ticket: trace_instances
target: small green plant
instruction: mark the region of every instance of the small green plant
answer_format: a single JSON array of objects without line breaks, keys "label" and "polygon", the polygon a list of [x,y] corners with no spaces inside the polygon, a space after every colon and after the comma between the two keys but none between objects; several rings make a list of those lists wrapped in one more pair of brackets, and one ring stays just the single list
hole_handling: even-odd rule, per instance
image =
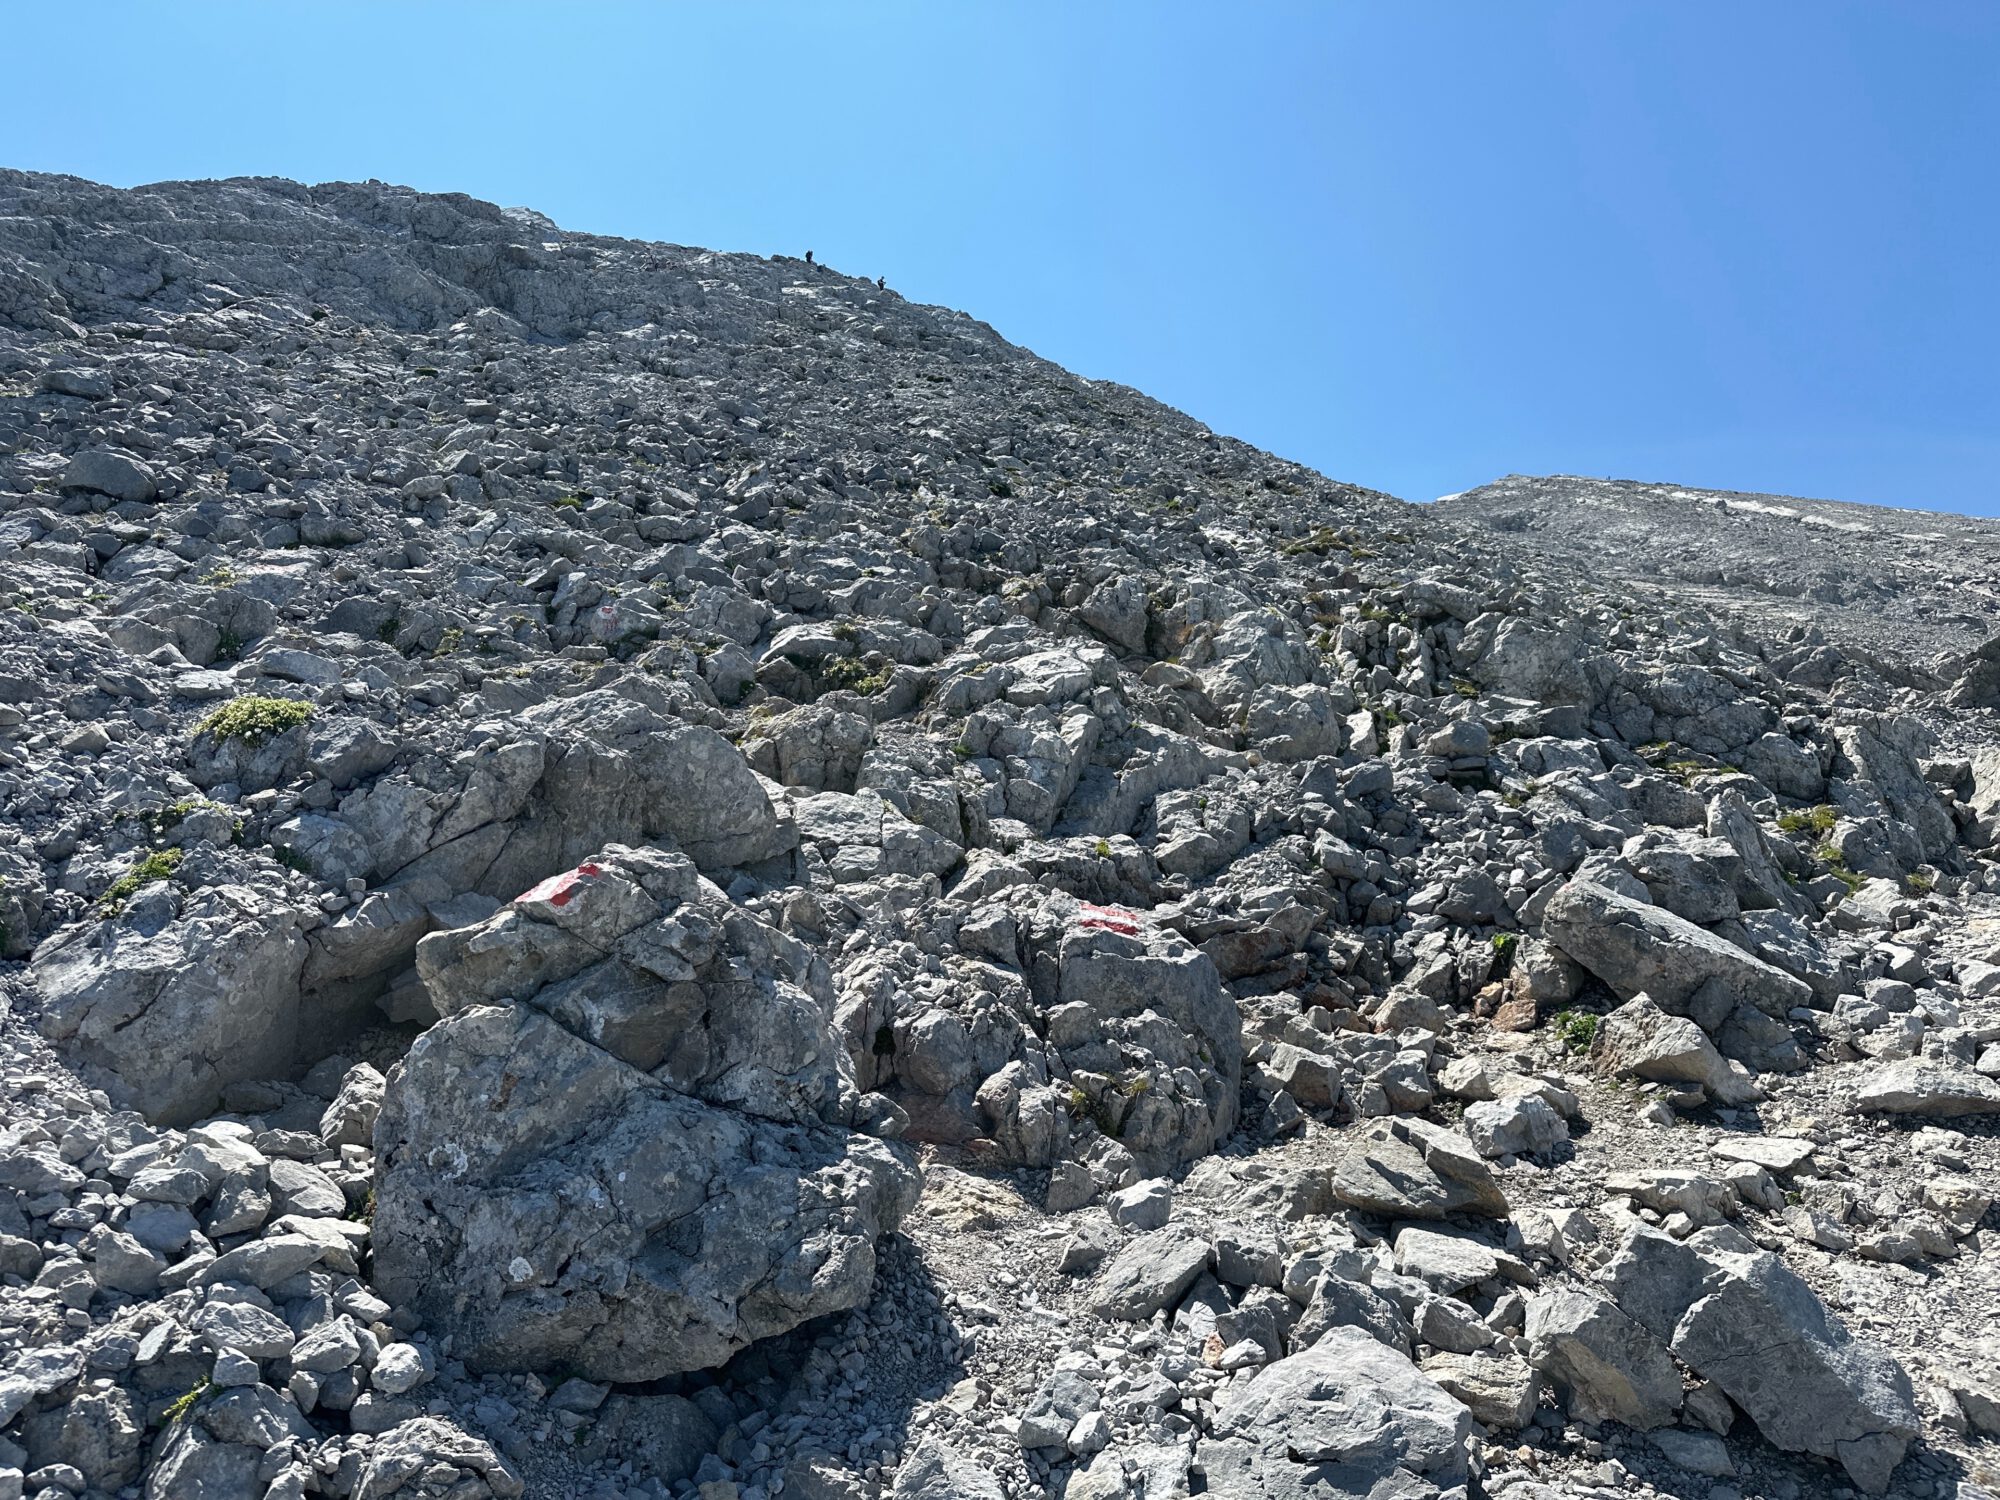
[{"label": "small green plant", "polygon": [[1777,825],[1780,830],[1790,834],[1809,833],[1823,838],[1831,833],[1836,825],[1838,814],[1837,809],[1829,804],[1820,804],[1809,809],[1788,811],[1778,816]]},{"label": "small green plant", "polygon": [[954,756],[962,760],[974,758],[975,752],[972,746],[964,741],[958,741],[951,746],[951,751]]},{"label": "small green plant", "polygon": [[888,681],[888,673],[872,671],[856,657],[831,658],[820,666],[820,680],[830,688],[848,690],[864,696],[878,692]]},{"label": "small green plant", "polygon": [[1574,1053],[1586,1052],[1594,1042],[1599,1018],[1594,1014],[1573,1009],[1563,1009],[1553,1018],[1557,1036],[1565,1048]]},{"label": "small green plant", "polygon": [[1935,879],[1930,875],[1920,871],[1907,875],[1904,881],[1906,891],[1913,895],[1928,895],[1935,889]]},{"label": "small green plant", "polygon": [[219,588],[228,587],[237,582],[239,576],[227,562],[217,565],[206,574],[201,577],[200,582],[206,585]]},{"label": "small green plant", "polygon": [[311,704],[298,700],[252,695],[234,699],[213,711],[198,725],[198,733],[212,735],[218,742],[236,740],[255,747],[306,722],[314,713]]},{"label": "small green plant", "polygon": [[220,631],[214,661],[219,662],[233,662],[240,659],[245,643],[242,637],[234,631],[225,629]]},{"label": "small green plant", "polygon": [[375,631],[377,639],[386,644],[393,644],[402,627],[400,616],[392,615],[382,621]]},{"label": "small green plant", "polygon": [[173,1425],[189,1415],[201,1401],[214,1389],[213,1382],[204,1376],[198,1383],[163,1410],[162,1416],[168,1425]]},{"label": "small green plant", "polygon": [[1512,957],[1518,945],[1518,936],[1512,933],[1500,932],[1494,934],[1490,940],[1496,955],[1504,959]]},{"label": "small green plant", "polygon": [[1289,542],[1280,547],[1280,552],[1287,556],[1296,556],[1306,553],[1312,553],[1323,556],[1330,550],[1343,544],[1331,526],[1322,526],[1317,528],[1306,538]]},{"label": "small green plant", "polygon": [[105,915],[116,915],[135,894],[147,884],[170,879],[182,861],[183,851],[177,847],[150,852],[133,864],[131,868],[108,888],[101,899],[100,906]]},{"label": "small green plant", "polygon": [[1452,684],[1454,692],[1459,696],[1466,699],[1476,699],[1479,695],[1478,685],[1467,679],[1454,679]]},{"label": "small green plant", "polygon": [[288,847],[273,845],[270,851],[274,860],[282,866],[295,872],[310,876],[315,873],[307,860],[294,849]]},{"label": "small green plant", "polygon": [[1109,858],[1112,853],[1112,847],[1108,839],[1100,837],[1095,841],[1094,850],[1098,858]]},{"label": "small green plant", "polygon": [[162,837],[175,829],[190,816],[199,811],[208,810],[224,811],[222,805],[201,797],[190,797],[131,815],[145,824],[155,838]]},{"label": "small green plant", "polygon": [[1814,852],[1816,857],[1826,868],[1828,872],[1843,883],[1851,894],[1865,882],[1865,877],[1848,866],[1844,854],[1837,846],[1829,842],[1819,845]]},{"label": "small green plant", "polygon": [[449,626],[442,632],[439,643],[434,654],[440,656],[450,655],[458,650],[462,644],[464,635],[463,627]]},{"label": "small green plant", "polygon": [[996,478],[988,481],[989,492],[993,497],[1008,498],[1014,495],[1011,486],[1004,480]]},{"label": "small green plant", "polygon": [[592,497],[580,492],[558,497],[552,503],[555,507],[563,508],[579,509]]}]

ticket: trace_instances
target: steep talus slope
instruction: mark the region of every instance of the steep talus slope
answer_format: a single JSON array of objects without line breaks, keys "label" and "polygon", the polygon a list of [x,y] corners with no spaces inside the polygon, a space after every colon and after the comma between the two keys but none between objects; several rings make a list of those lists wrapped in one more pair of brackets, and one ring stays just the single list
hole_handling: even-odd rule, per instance
[{"label": "steep talus slope", "polygon": [[115,190],[64,177],[0,174],[0,1496],[419,1497],[1437,1496],[1986,1494],[2000,1409],[1989,1328],[2000,1294],[1991,1184],[2000,1177],[2000,666],[1976,617],[1993,571],[1987,522],[1585,481],[1519,479],[1416,507],[1260,454],[1126,388],[1072,376],[967,318],[823,266],[595,237],[463,197],[259,179]]},{"label": "steep talus slope", "polygon": [[1769,495],[1567,476],[1510,476],[1436,503],[1451,520],[1505,537],[1506,545],[1649,598],[1660,608],[1697,603],[1746,618],[1774,637],[1799,627],[1814,629],[1868,665],[1917,682],[1990,637],[2000,604],[2000,524],[1980,518]]}]

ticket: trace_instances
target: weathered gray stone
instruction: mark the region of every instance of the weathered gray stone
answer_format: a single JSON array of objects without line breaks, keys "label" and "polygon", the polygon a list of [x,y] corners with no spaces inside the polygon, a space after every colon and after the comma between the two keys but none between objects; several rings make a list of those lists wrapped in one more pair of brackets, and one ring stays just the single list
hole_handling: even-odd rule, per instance
[{"label": "weathered gray stone", "polygon": [[1006,1493],[989,1465],[953,1451],[938,1438],[926,1436],[899,1468],[892,1491],[894,1500],[1006,1500]]},{"label": "weathered gray stone", "polygon": [[1399,1117],[1370,1121],[1349,1136],[1344,1154],[1332,1170],[1331,1191],[1337,1203],[1390,1217],[1437,1219],[1461,1212],[1506,1218],[1509,1205],[1489,1169],[1461,1136],[1421,1120]]},{"label": "weathered gray stone", "polygon": [[1481,1156],[1492,1158],[1508,1155],[1545,1155],[1569,1140],[1567,1125],[1561,1115],[1539,1096],[1531,1094],[1472,1103],[1465,1112],[1466,1131]]},{"label": "weathered gray stone", "polygon": [[525,1492],[521,1478],[486,1442],[470,1435],[449,1421],[430,1417],[408,1420],[377,1436],[362,1467],[354,1489],[353,1500],[501,1500],[514,1500]]},{"label": "weathered gray stone", "polygon": [[64,469],[61,480],[62,488],[86,490],[107,495],[116,500],[140,503],[151,501],[157,493],[157,479],[151,467],[131,454],[111,449],[94,449],[77,454]]},{"label": "weathered gray stone", "polygon": [[1692,1019],[1668,1014],[1642,992],[1600,1019],[1592,1042],[1591,1057],[1594,1066],[1615,1077],[1699,1084],[1718,1104],[1737,1105],[1761,1098],[1761,1091],[1741,1065],[1723,1057],[1707,1034]]},{"label": "weathered gray stone", "polygon": [[1573,1414],[1581,1421],[1596,1423],[1611,1420],[1645,1431],[1672,1422],[1681,1406],[1682,1381],[1664,1343],[1609,1300],[1586,1292],[1553,1289],[1530,1298],[1526,1326],[1530,1362],[1567,1390]]},{"label": "weathered gray stone", "polygon": [[1203,1272],[1211,1255],[1207,1242],[1185,1226],[1172,1225],[1135,1236],[1122,1247],[1101,1272],[1092,1293],[1092,1309],[1100,1316],[1130,1321],[1143,1321],[1157,1311],[1173,1306]]},{"label": "weathered gray stone", "polygon": [[1854,1339],[1805,1284],[1779,1260],[1725,1227],[1701,1231],[1684,1243],[1639,1225],[1630,1231],[1601,1279],[1624,1311],[1665,1341],[1688,1367],[1713,1382],[1750,1415],[1766,1438],[1782,1450],[1810,1452],[1840,1462],[1856,1485],[1872,1495],[1886,1492],[1892,1472],[1918,1428],[1910,1380],[1893,1358],[1873,1345]]},{"label": "weathered gray stone", "polygon": [[1427,1357],[1421,1371],[1451,1395],[1464,1402],[1474,1418],[1492,1432],[1514,1432],[1528,1426],[1534,1419],[1542,1388],[1542,1375],[1519,1356],[1509,1353],[1442,1353]]},{"label": "weathered gray stone", "polygon": [[[446,1019],[420,1039],[391,1083],[375,1133],[378,1162],[375,1243],[378,1286],[455,1334],[459,1356],[484,1369],[565,1365],[590,1379],[639,1380],[718,1364],[749,1343],[862,1301],[873,1281],[875,1241],[913,1206],[918,1177],[905,1155],[846,1128],[858,1105],[824,1003],[794,982],[821,985],[803,952],[723,899],[680,857],[613,848],[569,876],[546,882],[480,928],[427,940],[419,958]],[[481,1004],[509,989],[526,1002]]]},{"label": "weathered gray stone", "polygon": [[1865,1113],[1946,1118],[2000,1113],[2000,1083],[1956,1061],[1927,1057],[1909,1057],[1870,1067],[1853,1096],[1853,1109]]},{"label": "weathered gray stone", "polygon": [[290,1071],[302,1050],[299,980],[307,950],[295,916],[246,887],[222,885],[189,894],[177,919],[141,924],[116,917],[72,932],[65,941],[38,950],[31,972],[42,1001],[39,1028],[83,1074],[156,1121],[182,1125],[213,1109],[225,1084],[235,1080],[280,1076]]},{"label": "weathered gray stone", "polygon": [[1292,1500],[1314,1495],[1392,1495],[1418,1500],[1445,1495],[1464,1483],[1473,1417],[1465,1406],[1398,1353],[1354,1328],[1334,1328],[1310,1349],[1273,1363],[1231,1393],[1218,1408],[1211,1435],[1198,1444],[1196,1462],[1206,1474],[1207,1493],[1229,1500]]},{"label": "weathered gray stone", "polygon": [[1812,992],[1805,983],[1669,911],[1612,890],[1594,880],[1578,877],[1565,884],[1550,901],[1543,918],[1544,934],[1626,1000],[1643,992],[1670,1014],[1691,1016],[1711,1034],[1724,1053],[1759,1069],[1797,1068],[1803,1059],[1782,1021],[1793,1008],[1809,1003]]}]

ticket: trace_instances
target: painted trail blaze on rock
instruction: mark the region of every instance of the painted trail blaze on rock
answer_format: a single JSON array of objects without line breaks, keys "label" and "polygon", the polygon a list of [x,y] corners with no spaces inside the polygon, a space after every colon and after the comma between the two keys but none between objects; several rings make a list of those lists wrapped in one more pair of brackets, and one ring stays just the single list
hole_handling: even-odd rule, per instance
[{"label": "painted trail blaze on rock", "polygon": [[1105,930],[1128,936],[1137,936],[1140,930],[1140,919],[1137,914],[1121,907],[1082,903],[1076,924],[1083,929]]},{"label": "painted trail blaze on rock", "polygon": [[559,908],[566,905],[573,899],[577,887],[585,880],[602,874],[601,867],[595,863],[588,862],[551,877],[533,887],[516,898],[516,903],[543,902]]}]

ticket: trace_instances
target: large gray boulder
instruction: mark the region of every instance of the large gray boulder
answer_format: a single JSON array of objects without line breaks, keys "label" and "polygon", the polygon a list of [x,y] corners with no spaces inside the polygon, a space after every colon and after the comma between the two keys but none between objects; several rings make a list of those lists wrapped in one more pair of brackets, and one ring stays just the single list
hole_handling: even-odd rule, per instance
[{"label": "large gray boulder", "polygon": [[1877,797],[1890,817],[1914,830],[1922,857],[1943,867],[1956,868],[1960,859],[1956,826],[1936,788],[1925,779],[1922,762],[1937,753],[1937,740],[1932,731],[1916,718],[1852,711],[1843,714],[1833,731],[1845,765]]},{"label": "large gray boulder", "polygon": [[154,500],[158,489],[157,479],[151,467],[130,453],[108,448],[99,448],[79,453],[65,466],[60,482],[63,489],[95,492],[119,501],[142,503]]},{"label": "large gray boulder", "polygon": [[1206,1492],[1223,1500],[1304,1500],[1308,1497],[1394,1496],[1398,1500],[1428,1500],[1456,1492],[1466,1482],[1473,1420],[1470,1410],[1402,1355],[1355,1327],[1336,1327],[1308,1349],[1270,1364],[1245,1385],[1234,1387],[1216,1412],[1211,1436],[1198,1445],[1195,1462],[1206,1474]]},{"label": "large gray boulder", "polygon": [[1601,1018],[1592,1041],[1591,1060],[1596,1068],[1615,1077],[1698,1084],[1720,1105],[1739,1105],[1761,1097],[1761,1091],[1742,1065],[1723,1057],[1707,1034],[1691,1019],[1669,1014],[1642,993]]},{"label": "large gray boulder", "polygon": [[[1028,972],[1035,999],[1052,1010],[1069,1006],[1076,1025],[1062,1054],[1072,1073],[1108,1078],[1109,1088],[1082,1079],[1095,1112],[1115,1112],[1114,1133],[1147,1172],[1167,1171],[1206,1155],[1236,1127],[1242,1065],[1241,1020],[1211,960],[1182,937],[1133,912],[1098,908],[1059,896],[1036,911],[1027,934]],[[1130,1059],[1143,1059],[1144,1087],[1136,1082]]]},{"label": "large gray boulder", "polygon": [[1781,1450],[1812,1453],[1841,1463],[1858,1488],[1881,1495],[1919,1426],[1911,1384],[1898,1362],[1877,1346],[1855,1339],[1795,1272],[1733,1230],[1721,1227],[1701,1230],[1684,1242],[1639,1224],[1631,1229],[1600,1279],[1620,1309],[1659,1338],[1695,1373],[1713,1382],[1751,1417],[1765,1437]]},{"label": "large gray boulder", "polygon": [[472,890],[503,900],[611,843],[670,840],[706,871],[761,860],[796,844],[796,832],[782,821],[765,785],[737,750],[712,729],[673,718],[666,705],[607,687],[531,708],[514,721],[479,725],[461,750],[426,754],[345,797],[327,820],[350,829],[355,842],[323,829],[314,846],[344,851],[340,874],[407,887],[423,901],[441,900]]},{"label": "large gray boulder", "polygon": [[612,848],[578,870],[546,882],[479,927],[433,935],[420,950],[420,966],[444,1020],[421,1037],[389,1083],[377,1130],[376,1284],[388,1298],[415,1306],[431,1326],[453,1333],[459,1356],[478,1369],[567,1368],[594,1380],[638,1381],[718,1365],[750,1343],[864,1301],[872,1287],[876,1242],[913,1207],[919,1177],[904,1150],[847,1128],[863,1110],[827,1021],[824,985],[804,951],[730,903],[680,855]]},{"label": "large gray boulder", "polygon": [[1461,1213],[1505,1219],[1509,1203],[1488,1166],[1462,1135],[1413,1117],[1386,1117],[1368,1122],[1350,1135],[1344,1153],[1331,1171],[1330,1194],[1341,1205],[1388,1217],[1434,1220]]},{"label": "large gray boulder", "polygon": [[126,914],[69,930],[39,949],[29,970],[41,1000],[38,1027],[72,1066],[115,1099],[160,1123],[186,1124],[211,1111],[226,1083],[283,1076],[301,1060],[301,1047],[318,1044],[325,1018],[313,1017],[310,1036],[301,1036],[300,982],[308,951],[298,914],[248,886],[214,885],[180,898],[163,884]]},{"label": "large gray boulder", "polygon": [[1529,1303],[1525,1332],[1529,1362],[1568,1391],[1573,1416],[1584,1422],[1616,1421],[1642,1431],[1673,1422],[1682,1404],[1682,1377],[1661,1340],[1603,1297],[1575,1290],[1552,1290],[1537,1294]]},{"label": "large gray boulder", "polygon": [[1784,1020],[1792,1008],[1810,1004],[1812,989],[1804,982],[1673,913],[1579,875],[1565,884],[1550,901],[1543,918],[1543,934],[1625,1000],[1644,992],[1667,1013],[1691,1017],[1714,1038],[1723,1053],[1761,1071],[1801,1067],[1804,1059]]},{"label": "large gray boulder", "polygon": [[1852,1108],[1862,1113],[1940,1118],[2000,1114],[2000,1083],[1949,1057],[1902,1058],[1871,1067],[1853,1095]]},{"label": "large gray boulder", "polygon": [[893,1500],[1003,1500],[1007,1493],[994,1473],[991,1462],[956,1452],[935,1438],[925,1436],[899,1468],[892,1492]]},{"label": "large gray boulder", "polygon": [[490,1445],[441,1418],[425,1417],[408,1420],[379,1435],[370,1449],[353,1491],[353,1500],[514,1500],[524,1492],[524,1482]]},{"label": "large gray boulder", "polygon": [[1141,1322],[1162,1309],[1173,1307],[1207,1268],[1212,1254],[1206,1241],[1185,1226],[1172,1225],[1134,1236],[1118,1252],[1100,1274],[1091,1301],[1092,1310],[1102,1317]]},{"label": "large gray boulder", "polygon": [[959,1144],[983,1135],[1003,1164],[1041,1167],[1074,1158],[1101,1137],[1111,1137],[1142,1174],[1168,1174],[1209,1154],[1237,1124],[1242,1070],[1241,1020],[1211,958],[1143,912],[1082,902],[1067,893],[1024,886],[1005,891],[960,923],[960,947],[982,949],[1002,965],[963,965],[948,1008],[929,1003],[920,991],[856,985],[839,1010],[841,1030],[864,1086],[880,1088],[911,1114],[913,1138]]},{"label": "large gray boulder", "polygon": [[304,1443],[314,1439],[315,1431],[289,1395],[260,1383],[229,1388],[197,1400],[192,1409],[169,1426],[156,1444],[146,1480],[145,1500],[234,1500],[263,1493],[259,1473],[268,1453],[288,1440]]}]

